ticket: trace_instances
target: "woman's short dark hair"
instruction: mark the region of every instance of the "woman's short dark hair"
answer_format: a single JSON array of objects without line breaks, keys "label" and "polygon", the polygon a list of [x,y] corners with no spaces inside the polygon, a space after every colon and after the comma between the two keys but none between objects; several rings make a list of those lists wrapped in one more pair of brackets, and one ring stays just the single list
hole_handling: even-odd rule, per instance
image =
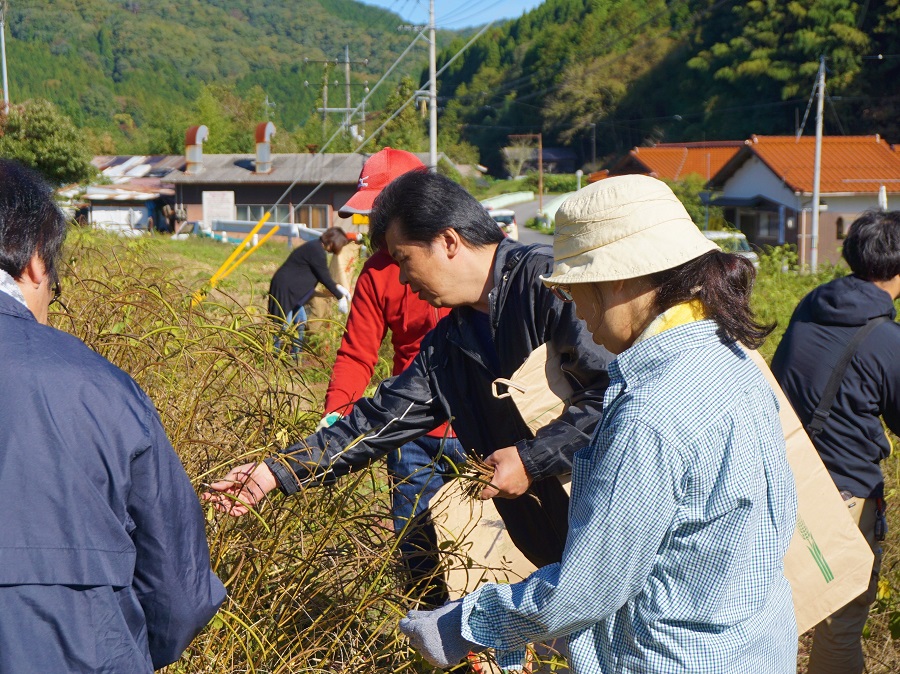
[{"label": "woman's short dark hair", "polygon": [[325,248],[339,254],[343,248],[349,241],[343,229],[339,227],[331,227],[321,234],[321,242]]},{"label": "woman's short dark hair", "polygon": [[11,160],[0,159],[0,268],[14,278],[19,279],[33,256],[37,253],[51,279],[57,279],[60,254],[66,232],[67,220],[53,199],[53,191],[39,174]]},{"label": "woman's short dark hair", "polygon": [[448,228],[453,228],[470,247],[477,248],[501,242],[503,233],[481,204],[461,186],[443,175],[431,172],[424,167],[406,173],[392,181],[376,198],[370,216],[370,238],[374,248],[384,248],[386,231],[392,223],[397,222],[406,240],[428,243],[437,238],[442,231]]},{"label": "woman's short dark hair", "polygon": [[738,341],[754,349],[759,347],[776,326],[762,324],[756,321],[750,305],[750,297],[756,272],[752,263],[743,256],[717,251],[711,251],[678,267],[651,275],[650,280],[656,291],[656,309],[661,312],[681,303],[696,299],[702,302],[709,318],[715,320],[719,327],[719,335],[723,342],[730,343]]},{"label": "woman's short dark hair", "polygon": [[867,211],[854,221],[843,244],[842,254],[855,275],[869,281],[887,281],[900,274],[900,211],[879,212],[875,211]]}]

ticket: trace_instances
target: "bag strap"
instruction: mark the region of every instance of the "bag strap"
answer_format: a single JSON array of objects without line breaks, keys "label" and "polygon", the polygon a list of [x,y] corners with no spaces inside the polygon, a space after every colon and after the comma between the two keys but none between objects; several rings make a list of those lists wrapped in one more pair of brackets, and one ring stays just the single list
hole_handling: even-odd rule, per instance
[{"label": "bag strap", "polygon": [[[502,399],[511,397],[510,388],[517,390],[521,393],[525,393],[526,391],[525,387],[512,380],[504,378],[498,378],[492,381],[492,386],[493,396],[498,399]],[[503,393],[499,392],[498,384],[507,386],[507,391]]]},{"label": "bag strap", "polygon": [[855,354],[859,346],[872,330],[880,324],[891,320],[885,316],[880,316],[869,320],[865,325],[858,329],[847,346],[831,375],[821,399],[813,414],[813,418],[807,427],[808,434],[813,437],[821,433],[827,420],[830,415],[833,404],[847,367]]}]

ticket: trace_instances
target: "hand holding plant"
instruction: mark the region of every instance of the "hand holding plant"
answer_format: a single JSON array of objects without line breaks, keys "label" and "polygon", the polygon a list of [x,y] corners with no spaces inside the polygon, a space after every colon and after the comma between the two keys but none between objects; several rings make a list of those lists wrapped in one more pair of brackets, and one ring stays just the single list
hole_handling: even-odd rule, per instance
[{"label": "hand holding plant", "polygon": [[265,463],[249,463],[234,468],[221,480],[209,484],[210,491],[203,493],[203,500],[212,503],[217,510],[236,517],[246,514],[252,507],[256,505],[271,491],[277,487],[275,478],[271,471]]}]

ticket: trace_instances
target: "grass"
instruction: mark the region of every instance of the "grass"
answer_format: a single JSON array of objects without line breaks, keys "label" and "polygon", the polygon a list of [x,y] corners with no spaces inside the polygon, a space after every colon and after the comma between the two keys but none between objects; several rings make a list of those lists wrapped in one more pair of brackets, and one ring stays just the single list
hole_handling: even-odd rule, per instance
[{"label": "grass", "polygon": [[[63,298],[69,310],[52,315],[53,324],[72,333],[133,376],[155,402],[170,437],[198,491],[234,465],[261,458],[310,434],[320,418],[323,394],[342,329],[338,314],[329,319],[298,363],[272,348],[278,327],[265,317],[265,295],[270,277],[289,252],[283,245],[265,245],[196,308],[189,299],[226,257],[231,248],[208,240],[173,241],[163,236],[124,241],[76,229],[67,242]],[[387,482],[379,465],[340,480],[332,488],[305,491],[292,498],[272,497],[254,513],[236,520],[208,511],[208,536],[214,566],[230,594],[220,614],[168,671],[172,673],[431,672],[398,635],[395,624],[408,607],[390,518]],[[881,599],[869,622],[865,643],[869,673],[900,672],[900,549],[900,516],[889,508],[890,529],[886,543]],[[796,261],[790,250],[779,249],[762,258],[753,302],[761,318],[780,324],[762,351],[769,358],[797,302],[808,290],[844,271],[829,267],[815,276],[795,274]],[[900,463],[894,455],[884,465],[890,500],[900,487]],[[389,373],[390,352],[384,348],[378,376]],[[801,640],[801,672],[809,636]],[[474,466],[469,471],[479,479],[484,473]]]}]

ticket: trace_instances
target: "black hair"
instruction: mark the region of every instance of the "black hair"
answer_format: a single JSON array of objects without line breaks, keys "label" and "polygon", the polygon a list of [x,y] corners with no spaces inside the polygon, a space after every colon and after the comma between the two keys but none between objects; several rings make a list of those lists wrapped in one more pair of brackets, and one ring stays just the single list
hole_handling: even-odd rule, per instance
[{"label": "black hair", "polygon": [[503,239],[503,233],[481,204],[461,186],[445,176],[431,172],[423,167],[408,172],[392,181],[375,199],[370,216],[370,238],[374,247],[384,249],[386,231],[392,223],[397,222],[405,239],[425,243],[433,241],[447,228],[453,228],[470,247],[477,248],[498,243]]},{"label": "black hair", "polygon": [[343,248],[349,241],[344,230],[339,227],[331,227],[321,234],[321,241],[326,250],[339,254]]},{"label": "black hair", "polygon": [[758,348],[776,325],[765,325],[756,321],[750,305],[750,296],[756,272],[752,263],[743,256],[719,251],[710,251],[699,257],[677,267],[650,275],[650,281],[656,290],[656,309],[661,312],[681,303],[696,299],[701,301],[709,317],[716,321],[722,341],[728,343],[739,341],[753,349]]},{"label": "black hair", "polygon": [[842,255],[849,265],[854,274],[868,281],[887,281],[900,274],[900,211],[881,212],[877,211],[867,211],[854,221],[843,244]]},{"label": "black hair", "polygon": [[38,255],[51,279],[58,280],[58,269],[62,246],[66,234],[67,220],[53,199],[53,191],[39,174],[11,160],[0,159],[0,268],[15,279],[19,279],[33,256]]}]

